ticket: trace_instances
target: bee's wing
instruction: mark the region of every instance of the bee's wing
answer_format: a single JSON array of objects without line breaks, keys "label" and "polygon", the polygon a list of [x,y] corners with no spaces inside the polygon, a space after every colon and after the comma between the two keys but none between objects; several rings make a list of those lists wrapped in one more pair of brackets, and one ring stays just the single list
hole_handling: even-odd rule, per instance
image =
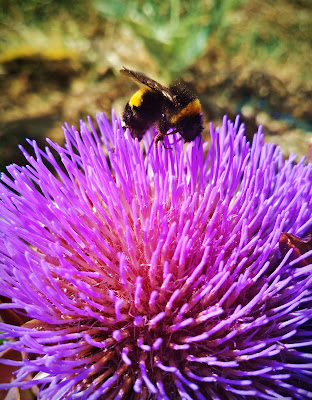
[{"label": "bee's wing", "polygon": [[174,104],[177,102],[175,96],[171,94],[170,90],[166,87],[160,84],[154,80],[146,76],[145,74],[124,68],[120,70],[121,75],[122,74],[128,76],[138,81],[153,90],[161,94]]}]

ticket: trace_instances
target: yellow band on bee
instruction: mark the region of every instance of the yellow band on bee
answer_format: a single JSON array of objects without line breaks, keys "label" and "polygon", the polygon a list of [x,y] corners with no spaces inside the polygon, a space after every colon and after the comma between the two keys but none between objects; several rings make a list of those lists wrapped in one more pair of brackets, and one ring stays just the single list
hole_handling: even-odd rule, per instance
[{"label": "yellow band on bee", "polygon": [[147,91],[149,89],[143,88],[141,89],[140,89],[136,92],[134,94],[129,101],[129,104],[132,108],[133,106],[137,107],[141,107],[140,106],[142,102],[142,98],[143,96]]},{"label": "yellow band on bee", "polygon": [[179,119],[188,115],[192,115],[201,113],[201,105],[199,99],[195,99],[186,106],[177,114],[172,117],[170,121],[173,124],[175,124]]}]

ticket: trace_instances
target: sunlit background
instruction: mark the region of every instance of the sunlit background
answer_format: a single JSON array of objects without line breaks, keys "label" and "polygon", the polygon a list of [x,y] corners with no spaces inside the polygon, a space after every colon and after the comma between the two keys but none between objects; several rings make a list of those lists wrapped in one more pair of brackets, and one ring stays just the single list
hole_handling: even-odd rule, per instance
[{"label": "sunlit background", "polygon": [[79,119],[103,110],[109,116],[112,106],[118,114],[137,87],[135,83],[118,73],[122,66],[143,72],[164,84],[179,79],[186,81],[198,95],[203,105],[205,122],[204,136],[208,138],[208,122],[220,123],[224,113],[233,118],[238,112],[247,127],[247,135],[251,138],[258,124],[263,124],[267,140],[280,144],[286,157],[291,151],[301,156],[307,154],[312,131],[312,45],[311,25],[312,15],[312,1],[308,0],[290,2],[285,0],[210,0],[132,1],[114,0],[14,0],[0,0],[0,169],[12,162],[25,163],[17,148],[18,143],[25,144],[25,138],[35,139],[44,147],[45,136],[62,143],[63,137],[61,126],[64,120],[78,127]]}]

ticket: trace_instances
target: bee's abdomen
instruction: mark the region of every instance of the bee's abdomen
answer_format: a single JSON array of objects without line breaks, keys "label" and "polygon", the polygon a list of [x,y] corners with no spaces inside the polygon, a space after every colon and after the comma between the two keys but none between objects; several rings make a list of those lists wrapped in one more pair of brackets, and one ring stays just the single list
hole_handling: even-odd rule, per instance
[{"label": "bee's abdomen", "polygon": [[130,100],[126,105],[123,114],[123,119],[126,126],[130,131],[133,138],[138,138],[138,140],[141,140],[146,131],[154,125],[161,117],[162,112],[163,108],[163,96],[151,90],[143,88],[139,90],[132,96]]}]

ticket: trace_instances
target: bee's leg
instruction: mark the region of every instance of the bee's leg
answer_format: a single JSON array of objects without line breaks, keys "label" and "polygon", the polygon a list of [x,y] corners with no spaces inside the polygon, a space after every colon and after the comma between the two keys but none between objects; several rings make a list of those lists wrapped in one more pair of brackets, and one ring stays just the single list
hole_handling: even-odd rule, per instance
[{"label": "bee's leg", "polygon": [[[179,133],[179,130],[176,129],[168,133],[162,134],[167,136],[177,133]],[[182,138],[184,137],[181,137],[175,141],[178,142],[184,139]]]},{"label": "bee's leg", "polygon": [[167,132],[170,127],[166,118],[165,114],[162,114],[162,117],[157,125],[157,130],[158,132],[155,138],[155,145],[157,148],[157,144],[160,140],[161,141],[163,146],[167,149],[172,149],[171,147],[167,148],[164,144],[164,136],[167,136],[172,134],[172,132],[168,133]]},{"label": "bee's leg", "polygon": [[171,149],[169,150],[173,149],[170,147],[166,147],[164,143],[164,136],[168,134],[164,134],[160,132],[159,131],[155,137],[155,146],[157,149],[158,142],[161,141],[163,146],[166,149]]},{"label": "bee's leg", "polygon": [[161,141],[163,144],[164,135],[158,131],[157,135],[155,137],[155,146],[157,147],[159,141]]},{"label": "bee's leg", "polygon": [[172,131],[168,133],[169,132],[163,133],[161,134],[164,136],[169,136],[175,133],[176,133],[180,132],[178,130],[174,130]]},{"label": "bee's leg", "polygon": [[155,138],[155,145],[157,149],[158,142],[161,141],[164,148],[167,149],[171,150],[173,148],[171,147],[166,147],[164,143],[164,136],[166,136],[170,135],[170,134],[158,132]]},{"label": "bee's leg", "polygon": [[168,150],[172,150],[172,147],[166,147],[163,141],[162,143],[163,147]]}]

